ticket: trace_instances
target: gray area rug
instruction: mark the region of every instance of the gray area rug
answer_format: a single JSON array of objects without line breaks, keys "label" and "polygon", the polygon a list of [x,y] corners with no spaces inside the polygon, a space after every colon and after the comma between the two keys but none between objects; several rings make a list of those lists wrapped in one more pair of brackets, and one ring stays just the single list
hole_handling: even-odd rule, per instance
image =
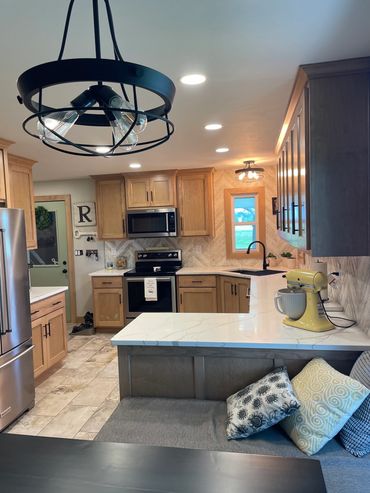
[{"label": "gray area rug", "polygon": [[[98,441],[125,443],[134,443],[147,445],[188,448],[243,453],[308,458],[290,440],[280,428],[276,426],[246,439],[227,441],[225,434],[226,402],[179,399],[140,398],[125,398],[120,404],[95,438]],[[320,460],[328,493],[364,493],[370,490],[370,457],[356,458],[349,454],[334,438],[321,451],[311,458]]]}]

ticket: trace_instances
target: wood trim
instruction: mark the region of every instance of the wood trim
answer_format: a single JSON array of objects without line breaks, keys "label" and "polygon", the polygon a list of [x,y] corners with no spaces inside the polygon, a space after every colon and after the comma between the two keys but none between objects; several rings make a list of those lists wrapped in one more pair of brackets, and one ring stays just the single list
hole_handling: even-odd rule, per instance
[{"label": "wood trim", "polygon": [[177,175],[182,175],[198,173],[214,173],[215,169],[214,167],[205,167],[201,168],[193,168],[181,169],[177,171]]},{"label": "wood trim", "polygon": [[0,148],[5,149],[6,149],[12,145],[16,143],[12,141],[11,141],[1,138],[0,139]]},{"label": "wood trim", "polygon": [[21,156],[8,153],[8,160],[11,160],[12,164],[13,165],[17,165],[33,167],[33,165],[37,163],[37,161],[27,158]]},{"label": "wood trim", "polygon": [[63,201],[65,204],[67,235],[67,254],[68,258],[69,280],[70,309],[71,313],[71,324],[76,322],[77,309],[76,306],[76,295],[75,272],[74,255],[73,234],[72,215],[71,196],[69,195],[59,195],[37,196],[33,197],[35,202],[46,202]]},{"label": "wood trim", "polygon": [[177,169],[171,170],[164,170],[148,171],[126,172],[121,175],[121,176],[131,178],[136,178],[141,177],[141,178],[145,177],[150,179],[152,177],[158,175],[164,175],[174,177],[176,177],[178,170]]},{"label": "wood trim", "polygon": [[265,217],[265,191],[263,186],[256,186],[258,187],[225,189],[224,192],[225,227],[226,239],[226,254],[227,258],[244,259],[244,260],[251,259],[257,259],[262,258],[262,251],[259,245],[257,252],[250,253],[247,257],[246,252],[233,252],[232,229],[232,222],[231,217],[232,213],[231,208],[231,197],[237,195],[253,194],[258,196],[258,240],[265,243],[266,232]]}]

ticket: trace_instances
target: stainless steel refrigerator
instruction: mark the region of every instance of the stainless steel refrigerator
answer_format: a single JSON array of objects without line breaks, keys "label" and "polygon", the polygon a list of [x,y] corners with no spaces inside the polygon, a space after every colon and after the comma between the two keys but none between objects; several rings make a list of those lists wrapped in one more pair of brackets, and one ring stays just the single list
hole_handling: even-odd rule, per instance
[{"label": "stainless steel refrigerator", "polygon": [[0,209],[0,431],[6,427],[26,410],[33,407],[35,394],[33,371],[32,338],[28,272],[24,212],[19,209]]}]

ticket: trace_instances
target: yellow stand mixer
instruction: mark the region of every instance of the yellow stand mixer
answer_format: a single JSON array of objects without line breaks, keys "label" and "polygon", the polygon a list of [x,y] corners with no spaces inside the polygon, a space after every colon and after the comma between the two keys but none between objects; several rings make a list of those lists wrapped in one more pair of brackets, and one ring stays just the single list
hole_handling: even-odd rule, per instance
[{"label": "yellow stand mixer", "polygon": [[289,289],[295,289],[299,288],[305,291],[306,297],[306,307],[302,316],[296,320],[287,317],[282,321],[286,325],[291,326],[314,332],[321,332],[331,330],[335,328],[333,324],[327,319],[319,294],[320,291],[327,288],[327,276],[321,272],[317,272],[306,270],[294,269],[286,273],[287,284]]}]

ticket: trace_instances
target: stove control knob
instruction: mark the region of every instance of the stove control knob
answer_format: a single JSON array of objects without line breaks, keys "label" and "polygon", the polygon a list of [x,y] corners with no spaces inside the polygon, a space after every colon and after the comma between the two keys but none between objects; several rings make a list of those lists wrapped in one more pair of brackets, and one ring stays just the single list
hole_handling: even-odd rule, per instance
[{"label": "stove control knob", "polygon": [[142,254],[138,254],[138,257],[139,259],[142,258]]},{"label": "stove control knob", "polygon": [[147,254],[143,254],[142,257],[145,258],[147,257]]},{"label": "stove control knob", "polygon": [[173,253],[173,255],[176,259],[178,257],[178,253],[174,252],[176,253]]},{"label": "stove control knob", "polygon": [[168,258],[172,257],[172,253],[169,253],[168,256]]}]

